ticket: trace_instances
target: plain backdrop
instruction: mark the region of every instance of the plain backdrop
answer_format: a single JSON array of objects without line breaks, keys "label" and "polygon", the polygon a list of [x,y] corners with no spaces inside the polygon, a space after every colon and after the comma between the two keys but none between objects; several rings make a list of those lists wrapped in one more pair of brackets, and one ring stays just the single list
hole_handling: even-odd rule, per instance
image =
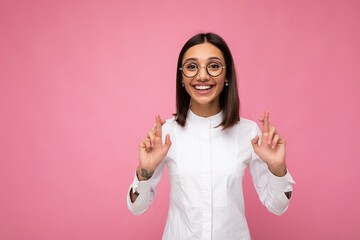
[{"label": "plain backdrop", "polygon": [[228,43],[235,61],[241,102],[241,116],[256,121],[265,110],[270,110],[270,120],[287,140],[287,164],[296,182],[290,208],[281,218],[271,214],[261,205],[247,171],[244,182],[246,214],[253,239],[360,239],[359,219],[360,215],[359,159],[360,75],[360,14],[360,1],[283,0],[181,1],[49,0],[0,0],[0,240],[43,239],[88,239],[160,239],[167,216],[169,195],[169,180],[167,172],[163,177],[158,189],[159,194],[148,211],[140,217],[133,216],[126,207],[126,195],[138,162],[138,143],[154,124],[154,117],[157,112],[164,118],[170,118],[175,110],[175,78],[178,53],[187,39],[200,32],[214,32],[220,34]]}]

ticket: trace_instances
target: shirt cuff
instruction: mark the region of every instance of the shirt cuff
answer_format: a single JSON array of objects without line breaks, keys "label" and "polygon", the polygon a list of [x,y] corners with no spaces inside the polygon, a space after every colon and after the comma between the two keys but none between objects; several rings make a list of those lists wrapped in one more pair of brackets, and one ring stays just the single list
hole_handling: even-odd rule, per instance
[{"label": "shirt cuff", "polygon": [[133,190],[133,192],[143,193],[144,192],[148,192],[151,187],[151,183],[152,179],[151,178],[148,180],[139,181],[136,171],[135,170],[135,174],[132,186]]},{"label": "shirt cuff", "polygon": [[295,182],[289,172],[288,170],[284,176],[280,177],[273,175],[269,169],[268,171],[268,178],[271,188],[272,188],[277,192],[287,192],[292,191],[292,185],[296,183]]}]

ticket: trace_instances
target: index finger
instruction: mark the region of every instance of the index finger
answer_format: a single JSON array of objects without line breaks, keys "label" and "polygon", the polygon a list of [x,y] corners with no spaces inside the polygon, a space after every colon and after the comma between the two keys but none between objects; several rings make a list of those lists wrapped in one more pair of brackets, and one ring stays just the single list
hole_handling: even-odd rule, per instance
[{"label": "index finger", "polygon": [[270,125],[269,120],[269,111],[265,111],[264,115],[263,116],[263,122],[262,120],[263,126],[263,133],[265,133],[269,132]]},{"label": "index finger", "polygon": [[162,121],[158,113],[155,118],[156,122],[155,129],[155,136],[157,137],[161,137],[162,135]]}]

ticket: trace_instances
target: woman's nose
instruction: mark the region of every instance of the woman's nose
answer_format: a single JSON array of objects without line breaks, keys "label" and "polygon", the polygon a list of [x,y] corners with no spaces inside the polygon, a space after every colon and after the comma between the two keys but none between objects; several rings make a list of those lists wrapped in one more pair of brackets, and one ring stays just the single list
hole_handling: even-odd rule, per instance
[{"label": "woman's nose", "polygon": [[206,69],[206,66],[202,66],[200,67],[199,67],[197,76],[199,80],[207,80],[209,79],[209,75]]}]

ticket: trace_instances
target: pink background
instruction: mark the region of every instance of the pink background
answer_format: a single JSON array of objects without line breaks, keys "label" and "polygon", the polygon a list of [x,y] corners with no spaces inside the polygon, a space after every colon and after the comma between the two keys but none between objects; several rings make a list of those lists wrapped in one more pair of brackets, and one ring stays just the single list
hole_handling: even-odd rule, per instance
[{"label": "pink background", "polygon": [[135,218],[126,208],[126,196],[138,159],[138,143],[154,123],[154,114],[159,113],[166,119],[175,111],[175,77],[177,56],[185,41],[198,32],[214,31],[224,37],[232,50],[238,74],[242,116],[254,120],[269,108],[272,122],[288,140],[288,166],[297,183],[289,210],[281,218],[271,214],[260,204],[247,171],[245,178],[246,212],[253,239],[360,239],[359,219],[360,215],[359,159],[360,75],[360,26],[360,1],[290,1],[286,0],[198,1],[94,1],[41,1],[1,0],[0,8],[0,239],[141,239],[160,239],[167,215],[169,186],[167,173],[162,179],[156,201],[144,215]]}]

